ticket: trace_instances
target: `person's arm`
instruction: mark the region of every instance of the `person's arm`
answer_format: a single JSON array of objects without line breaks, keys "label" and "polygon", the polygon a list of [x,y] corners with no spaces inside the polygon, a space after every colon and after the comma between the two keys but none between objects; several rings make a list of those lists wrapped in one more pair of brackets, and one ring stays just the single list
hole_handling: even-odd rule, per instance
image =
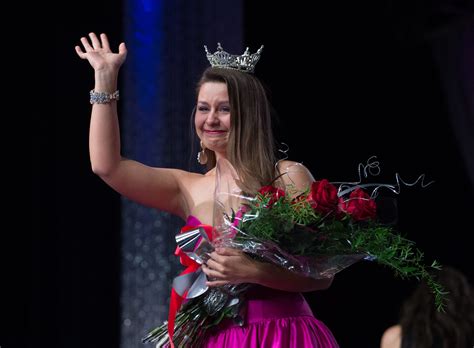
[{"label": "person's arm", "polygon": [[401,346],[402,333],[400,325],[395,325],[393,326],[388,328],[384,333],[381,340],[380,348],[400,348]]},{"label": "person's arm", "polygon": [[245,255],[242,251],[230,248],[219,248],[210,254],[211,258],[202,267],[204,272],[209,278],[214,280],[208,282],[208,286],[219,286],[227,284],[250,283],[254,283],[280,290],[298,292],[306,292],[325,289],[331,285],[333,278],[317,279],[300,275],[276,265],[265,262],[256,261]]},{"label": "person's arm", "polygon": [[[89,137],[89,148],[92,171],[99,176],[114,189],[128,198],[142,204],[170,212],[183,217],[186,215],[184,201],[181,194],[181,180],[185,172],[173,169],[153,168],[134,161],[121,157],[120,132],[117,111],[117,101],[113,100],[105,104],[93,104],[91,117]],[[108,40],[105,34],[100,34],[100,39],[93,33],[89,33],[90,43],[86,37],[80,38],[85,51],[76,45],[76,51],[80,58],[88,60],[95,72],[95,81],[94,92],[113,94],[117,89],[117,83],[119,70],[126,58],[127,51],[124,43],[120,43],[118,53],[113,53],[110,48]]]},{"label": "person's arm", "polygon": [[317,279],[300,275],[273,264],[263,263],[256,268],[256,283],[268,287],[280,290],[299,292],[306,292],[319,290],[323,290],[329,288],[333,281],[333,277],[329,278]]},{"label": "person's arm", "polygon": [[307,189],[315,180],[313,176],[309,170],[302,163],[287,160],[283,160],[278,163],[278,169],[280,177],[281,182],[287,194],[291,195],[292,197],[296,197]]}]

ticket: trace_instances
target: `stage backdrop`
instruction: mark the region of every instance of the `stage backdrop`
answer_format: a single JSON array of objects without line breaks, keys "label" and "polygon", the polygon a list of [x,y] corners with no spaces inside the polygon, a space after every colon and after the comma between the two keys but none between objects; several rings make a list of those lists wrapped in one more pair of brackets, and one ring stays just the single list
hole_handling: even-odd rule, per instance
[{"label": "stage backdrop", "polygon": [[[189,2],[154,1],[140,2],[128,0],[124,2],[124,38],[127,43],[129,52],[123,75],[123,108],[121,121],[124,155],[152,166],[177,168],[198,171],[203,170],[197,166],[196,156],[199,148],[193,141],[190,125],[192,111],[195,104],[195,87],[201,73],[209,64],[206,57],[203,45],[214,51],[219,41],[230,52],[244,52],[243,42],[242,0],[220,2],[212,1]],[[180,219],[123,199],[122,204],[122,245],[121,318],[121,346],[125,348],[142,347],[140,340],[147,332],[167,319],[172,278],[178,275],[181,270],[178,260],[173,253],[176,246],[174,237],[185,223]]]}]

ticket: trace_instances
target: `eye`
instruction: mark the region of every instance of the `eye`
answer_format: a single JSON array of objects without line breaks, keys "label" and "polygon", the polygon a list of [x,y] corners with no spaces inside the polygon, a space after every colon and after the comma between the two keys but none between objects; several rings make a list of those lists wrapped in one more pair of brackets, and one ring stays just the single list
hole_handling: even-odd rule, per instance
[{"label": "eye", "polygon": [[203,112],[207,112],[209,110],[208,107],[204,106],[199,106],[198,109],[198,111]]},{"label": "eye", "polygon": [[221,112],[228,113],[230,112],[230,107],[228,106],[222,106],[220,109]]}]

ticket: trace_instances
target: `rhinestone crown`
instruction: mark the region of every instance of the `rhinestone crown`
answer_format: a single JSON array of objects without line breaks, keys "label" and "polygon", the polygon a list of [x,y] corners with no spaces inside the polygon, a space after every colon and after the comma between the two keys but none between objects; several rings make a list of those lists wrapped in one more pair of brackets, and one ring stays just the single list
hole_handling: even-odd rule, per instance
[{"label": "rhinestone crown", "polygon": [[209,52],[206,45],[204,45],[206,55],[212,67],[224,68],[233,69],[245,72],[252,73],[254,72],[255,66],[259,59],[264,46],[263,45],[254,53],[250,55],[248,46],[245,51],[242,55],[233,55],[223,50],[223,49],[220,43],[218,43],[217,50],[214,54]]}]

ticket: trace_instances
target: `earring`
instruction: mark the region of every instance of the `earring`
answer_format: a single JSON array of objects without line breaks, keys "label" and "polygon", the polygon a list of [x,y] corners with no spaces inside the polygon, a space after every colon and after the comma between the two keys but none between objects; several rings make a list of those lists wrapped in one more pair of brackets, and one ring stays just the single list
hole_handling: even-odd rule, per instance
[{"label": "earring", "polygon": [[208,159],[207,154],[205,150],[205,146],[203,144],[201,140],[200,145],[202,150],[199,152],[198,153],[197,158],[198,162],[202,165],[204,165],[207,163]]}]

